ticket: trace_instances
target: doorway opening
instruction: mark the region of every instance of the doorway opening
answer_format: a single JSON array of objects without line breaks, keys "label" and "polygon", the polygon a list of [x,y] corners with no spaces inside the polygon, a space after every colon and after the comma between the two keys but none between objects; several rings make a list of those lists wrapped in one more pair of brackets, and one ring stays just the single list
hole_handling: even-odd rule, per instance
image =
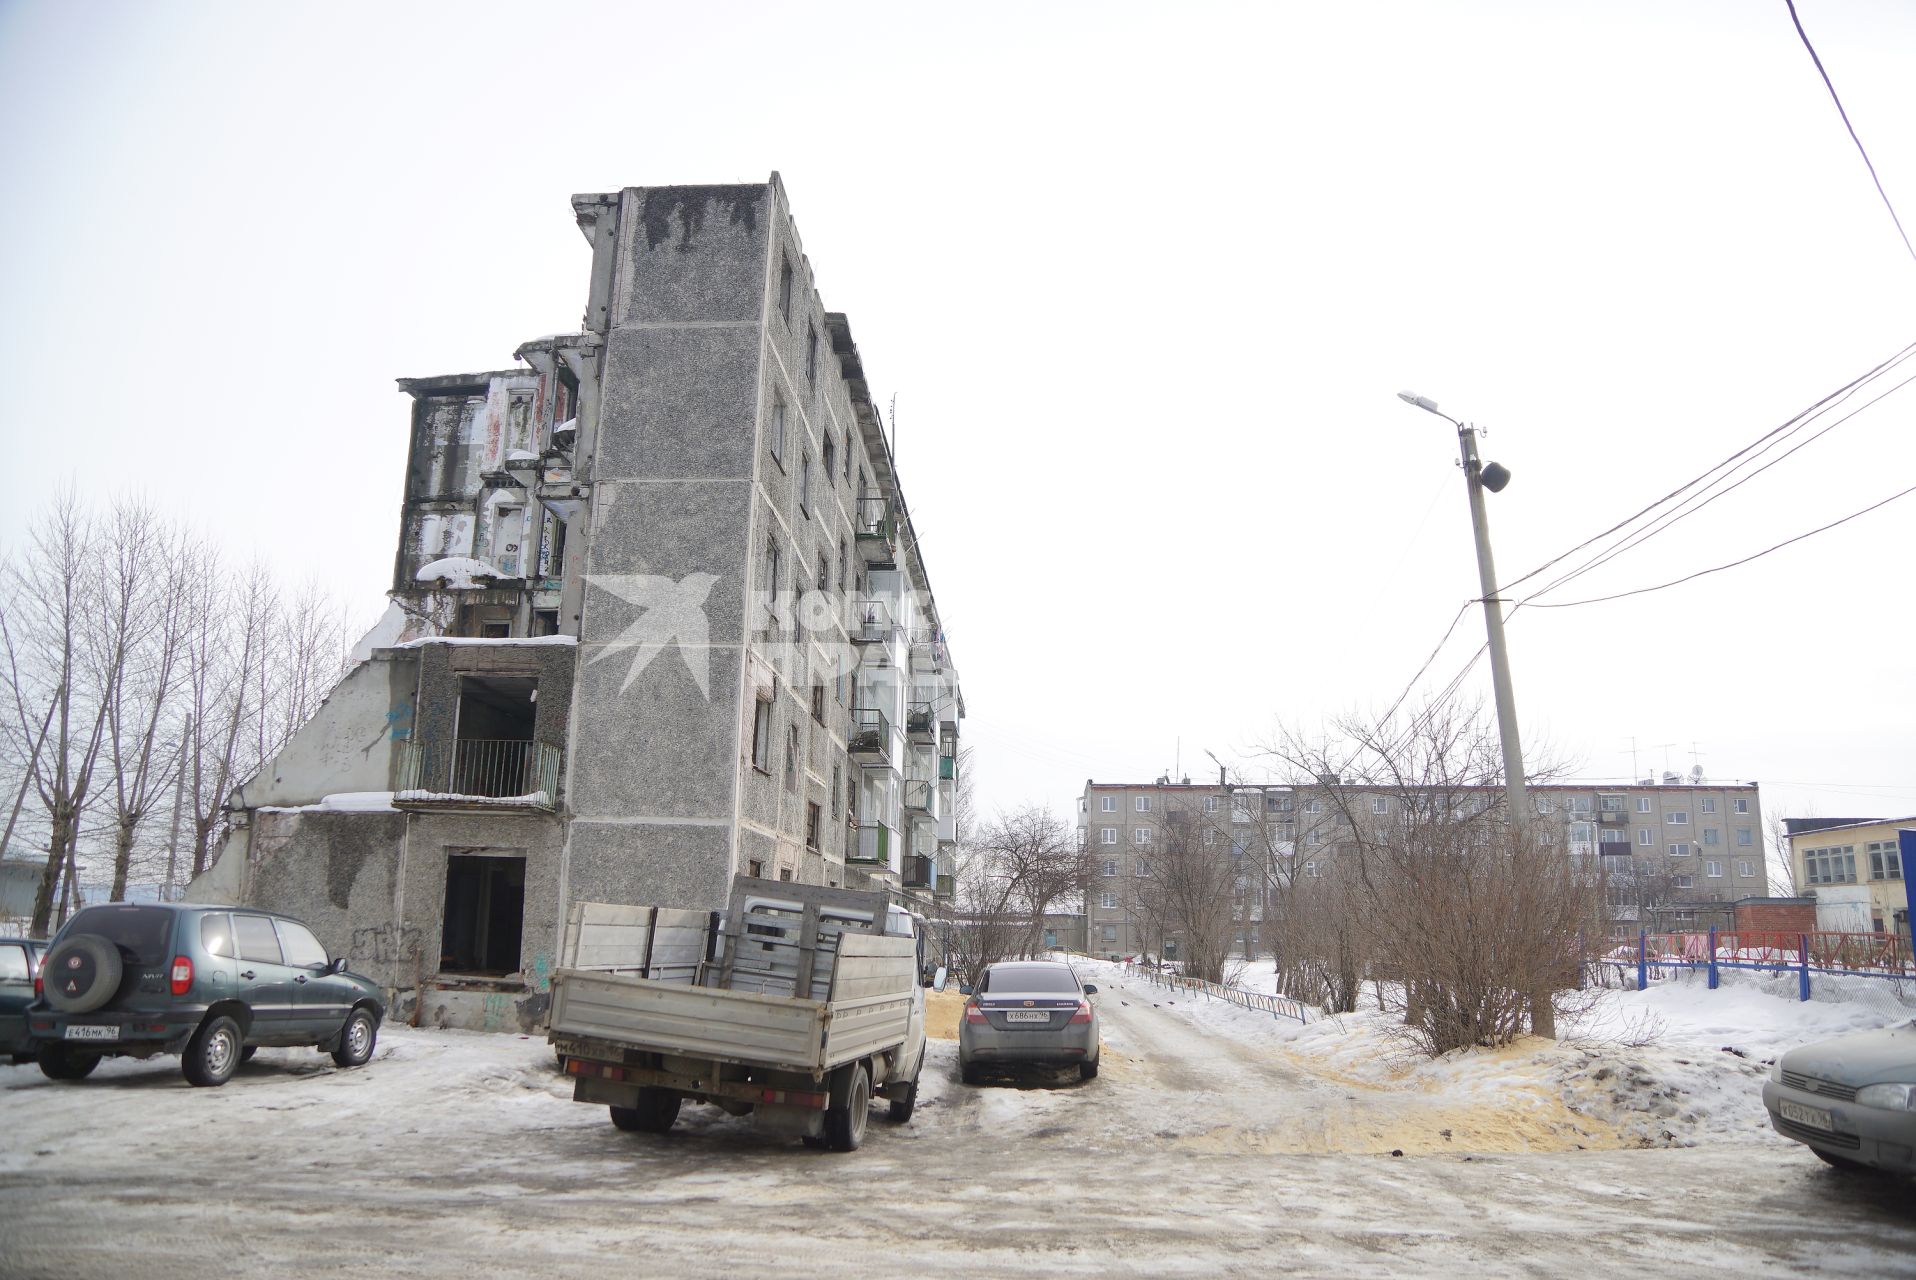
[{"label": "doorway opening", "polygon": [[533,743],[536,720],[536,680],[529,677],[501,676],[461,676],[456,741],[450,791],[459,795],[502,797],[525,795],[536,789]]},{"label": "doorway opening", "polygon": [[448,853],[440,971],[499,977],[519,971],[523,924],[525,857],[482,853]]}]

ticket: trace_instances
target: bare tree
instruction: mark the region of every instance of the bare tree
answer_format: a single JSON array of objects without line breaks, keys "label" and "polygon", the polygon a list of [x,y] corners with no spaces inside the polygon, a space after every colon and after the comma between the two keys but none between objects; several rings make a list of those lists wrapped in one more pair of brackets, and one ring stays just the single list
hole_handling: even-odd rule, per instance
[{"label": "bare tree", "polygon": [[[1554,824],[1529,822],[1525,839],[1505,813],[1497,734],[1480,713],[1436,706],[1406,725],[1343,721],[1327,740],[1312,742],[1290,733],[1269,747],[1273,757],[1314,780],[1308,793],[1331,817],[1321,863],[1335,870],[1311,893],[1313,914],[1285,913],[1291,928],[1335,911],[1344,920],[1359,958],[1403,1010],[1410,1033],[1427,1052],[1506,1043],[1525,1028],[1532,987],[1569,985],[1581,961],[1580,941],[1598,915],[1596,854],[1574,855]],[[1283,940],[1280,954],[1329,985],[1343,988],[1350,961],[1327,945],[1321,931],[1305,928]]]},{"label": "bare tree", "polygon": [[7,727],[15,749],[29,761],[25,773],[38,797],[46,823],[47,856],[35,897],[31,930],[44,935],[52,921],[56,892],[64,899],[71,894],[79,823],[88,801],[105,734],[107,701],[113,690],[93,687],[88,680],[88,592],[96,583],[97,538],[93,522],[71,489],[57,496],[30,529],[26,549],[6,566],[6,605],[0,616],[0,640],[6,647],[9,711]]},{"label": "bare tree", "polygon": [[[258,727],[262,717],[259,701],[277,597],[265,566],[254,564],[236,585],[223,582],[218,553],[205,545],[197,550],[186,617],[187,657],[184,736],[185,802],[190,806],[193,876],[202,874],[224,825],[224,809],[230,789],[263,760],[266,736]],[[229,585],[238,587],[230,596],[222,589]]]},{"label": "bare tree", "polygon": [[960,848],[953,902],[946,916],[946,928],[959,966],[974,975],[987,965],[1003,959],[1035,954],[1039,947],[1045,913],[1080,891],[1084,882],[1084,856],[1078,836],[1060,817],[1042,807],[1031,806],[993,818]]},{"label": "bare tree", "polygon": [[[1225,982],[1234,944],[1250,926],[1257,889],[1257,861],[1248,845],[1248,825],[1229,822],[1229,805],[1204,805],[1202,798],[1166,791],[1162,801],[1163,812],[1150,851],[1135,862],[1130,891],[1134,913],[1163,956],[1173,945],[1186,974],[1213,982]],[[1245,837],[1233,831],[1239,825],[1247,826]]]},{"label": "bare tree", "polygon": [[[1800,895],[1796,866],[1792,853],[1788,828],[1788,816],[1779,809],[1770,813],[1765,821],[1768,847],[1766,851],[1766,866],[1768,890],[1772,896],[1795,897]],[[1813,817],[1813,812],[1801,816]]]},{"label": "bare tree", "polygon": [[190,564],[189,545],[182,533],[164,526],[152,509],[139,502],[121,501],[107,514],[102,533],[90,650],[95,686],[104,691],[107,738],[105,799],[111,814],[113,861],[110,901],[123,901],[139,828],[171,785],[178,756],[173,744],[162,737],[183,674]]}]

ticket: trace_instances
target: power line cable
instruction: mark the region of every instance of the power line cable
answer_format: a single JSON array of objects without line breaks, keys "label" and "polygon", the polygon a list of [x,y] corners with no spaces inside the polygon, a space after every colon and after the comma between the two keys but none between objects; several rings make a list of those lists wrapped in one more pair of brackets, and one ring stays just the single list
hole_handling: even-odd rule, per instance
[{"label": "power line cable", "polygon": [[1795,29],[1824,83],[1848,132],[1869,172],[1876,189],[1891,217],[1901,238],[1912,258],[1916,260],[1916,246],[1912,246],[1910,238],[1884,188],[1868,153],[1850,120],[1830,77],[1800,20],[1793,0],[1785,0]]},{"label": "power line cable", "polygon": [[1800,541],[1842,525],[1916,492],[1916,486],[1912,486],[1841,518],[1778,543],[1745,557],[1653,586],[1577,601],[1550,603],[1523,602],[1534,608],[1569,608],[1606,602],[1658,591],[1745,564]]},{"label": "power line cable", "polygon": [[1697,476],[1608,528],[1588,538],[1527,573],[1500,585],[1499,594],[1543,573],[1582,550],[1615,534],[1705,482],[1716,473],[1736,463],[1774,437],[1792,432],[1825,408],[1835,403],[1916,353],[1916,343],[1912,343],[1872,369],[1822,398]]},{"label": "power line cable", "polygon": [[[1734,472],[1727,472],[1671,510],[1660,515],[1646,527],[1633,531],[1586,562],[1526,596],[1513,610],[1561,587],[1661,533],[1735,490],[1860,413],[1916,380],[1916,375],[1912,375],[1800,441],[1778,456],[1725,484]],[[1752,461],[1789,437],[1779,437],[1745,461]]]}]

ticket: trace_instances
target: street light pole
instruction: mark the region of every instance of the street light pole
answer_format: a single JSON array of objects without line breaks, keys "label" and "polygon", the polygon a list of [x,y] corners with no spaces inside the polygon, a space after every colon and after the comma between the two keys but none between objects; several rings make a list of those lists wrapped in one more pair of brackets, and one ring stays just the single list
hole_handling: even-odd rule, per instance
[{"label": "street light pole", "polygon": [[[1494,462],[1486,469],[1478,454],[1475,428],[1443,414],[1434,401],[1411,392],[1399,392],[1400,399],[1445,419],[1457,428],[1474,538],[1492,673],[1493,691],[1500,733],[1509,821],[1519,848],[1529,848],[1530,817],[1519,732],[1495,570],[1483,494],[1486,487],[1497,493],[1509,482],[1509,471]],[[1531,993],[1532,1031],[1540,1037],[1554,1038],[1554,1007],[1548,978],[1540,978],[1541,985]]]}]

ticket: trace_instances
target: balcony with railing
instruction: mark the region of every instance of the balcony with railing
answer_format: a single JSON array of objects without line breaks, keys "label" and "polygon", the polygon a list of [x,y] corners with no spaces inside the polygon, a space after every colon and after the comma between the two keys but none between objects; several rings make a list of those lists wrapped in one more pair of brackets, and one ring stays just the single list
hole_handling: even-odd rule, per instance
[{"label": "balcony with railing", "polygon": [[929,745],[936,742],[936,722],[933,704],[928,701],[915,701],[908,704],[906,719],[907,734],[911,741],[920,744]]},{"label": "balcony with railing", "polygon": [[851,640],[857,644],[886,644],[895,633],[897,626],[891,601],[884,597],[859,597],[854,599],[850,631]]},{"label": "balcony with railing", "polygon": [[905,888],[931,888],[935,881],[934,864],[931,858],[919,856],[905,858],[902,882]]},{"label": "balcony with railing", "polygon": [[955,753],[941,753],[938,758],[938,775],[941,780],[956,783],[959,779],[959,768],[958,759]]},{"label": "balcony with railing", "polygon": [[868,767],[889,767],[892,763],[892,729],[888,718],[879,708],[856,706],[852,709],[848,743],[848,750],[853,762]]},{"label": "balcony with railing", "polygon": [[858,824],[854,829],[856,838],[849,850],[845,859],[849,863],[867,866],[889,867],[893,841],[891,829],[881,824]]},{"label": "balcony with railing", "polygon": [[936,786],[931,780],[919,778],[909,778],[904,782],[902,804],[907,817],[923,821],[934,821],[938,813]]},{"label": "balcony with railing", "polygon": [[550,744],[519,740],[473,739],[413,739],[399,742],[394,807],[424,811],[525,810],[552,811],[556,808],[562,752]]},{"label": "balcony with railing", "polygon": [[857,501],[854,513],[855,542],[861,557],[867,564],[891,564],[896,554],[896,520],[889,501],[881,496],[868,496]]},{"label": "balcony with railing", "polygon": [[910,639],[912,668],[918,671],[941,671],[947,662],[942,630],[928,624],[920,624],[911,629]]},{"label": "balcony with railing", "polygon": [[955,893],[955,875],[950,873],[941,873],[936,876],[936,882],[934,888],[934,897],[941,899],[951,899]]}]

